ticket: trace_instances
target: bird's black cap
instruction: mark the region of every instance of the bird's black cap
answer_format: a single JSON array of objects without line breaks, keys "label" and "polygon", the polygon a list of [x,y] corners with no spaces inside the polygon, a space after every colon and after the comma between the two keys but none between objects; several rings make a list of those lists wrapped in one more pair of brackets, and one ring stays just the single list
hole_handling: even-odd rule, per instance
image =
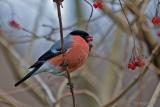
[{"label": "bird's black cap", "polygon": [[85,31],[79,30],[75,30],[73,31],[69,34],[74,35],[78,35],[89,36],[89,34]]}]

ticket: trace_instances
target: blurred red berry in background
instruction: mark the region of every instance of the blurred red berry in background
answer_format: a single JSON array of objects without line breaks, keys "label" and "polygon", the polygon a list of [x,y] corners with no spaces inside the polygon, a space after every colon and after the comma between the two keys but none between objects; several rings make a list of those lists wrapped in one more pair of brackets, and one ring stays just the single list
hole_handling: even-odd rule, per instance
[{"label": "blurred red berry in background", "polygon": [[95,8],[99,8],[101,9],[105,6],[104,5],[103,1],[95,1],[93,4],[94,9]]},{"label": "blurred red berry in background", "polygon": [[129,63],[128,66],[129,69],[134,70],[136,69],[136,65],[133,63]]},{"label": "blurred red berry in background", "polygon": [[151,21],[152,21],[153,24],[160,24],[160,17],[156,16],[154,16]]},{"label": "blurred red berry in background", "polygon": [[134,63],[134,64],[139,67],[143,67],[145,64],[144,58],[140,58],[139,57],[135,58]]},{"label": "blurred red berry in background", "polygon": [[158,31],[157,36],[160,37],[160,32],[159,33]]},{"label": "blurred red berry in background", "polygon": [[142,57],[136,57],[131,60],[130,61],[128,64],[128,68],[132,70],[135,70],[137,66],[138,67],[143,67],[145,64],[145,59]]},{"label": "blurred red berry in background", "polygon": [[9,21],[9,26],[17,29],[21,29],[21,28],[20,24],[15,20],[13,19]]}]

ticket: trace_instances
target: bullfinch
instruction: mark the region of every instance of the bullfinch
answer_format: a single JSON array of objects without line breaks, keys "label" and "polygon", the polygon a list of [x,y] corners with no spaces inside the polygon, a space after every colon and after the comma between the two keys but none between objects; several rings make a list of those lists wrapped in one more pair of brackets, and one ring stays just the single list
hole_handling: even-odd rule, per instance
[{"label": "bullfinch", "polygon": [[[60,40],[56,41],[54,45],[45,53],[29,68],[29,71],[31,71],[14,85],[17,86],[22,83],[29,78],[34,75],[38,74],[42,72],[49,72],[55,75],[60,76],[65,76],[65,73],[63,65],[64,61],[64,57],[65,57],[65,61],[67,62],[67,69],[69,73],[73,72],[74,71],[80,67],[86,61],[90,51],[91,42],[93,41],[93,37],[88,34],[87,32],[80,30],[76,30],[71,32],[65,37],[64,38],[64,54],[61,52],[61,42]],[[62,55],[66,55],[64,56]]]}]

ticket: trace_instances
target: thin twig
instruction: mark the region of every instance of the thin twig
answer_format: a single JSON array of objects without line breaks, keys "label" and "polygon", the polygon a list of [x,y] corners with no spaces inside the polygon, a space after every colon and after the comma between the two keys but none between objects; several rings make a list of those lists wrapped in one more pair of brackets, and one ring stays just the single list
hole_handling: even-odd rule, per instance
[{"label": "thin twig", "polygon": [[160,80],[155,91],[154,92],[154,93],[147,107],[155,107],[156,102],[158,99],[160,95]]},{"label": "thin twig", "polygon": [[60,4],[61,6],[61,1],[59,0],[55,0],[55,1],[57,5],[57,10],[59,22],[60,28],[60,32],[61,46],[61,53],[64,53],[64,45],[63,32],[63,27],[62,20],[61,11]]},{"label": "thin twig", "polygon": [[52,29],[50,33],[45,35],[39,36],[32,32],[24,28],[21,29],[26,32],[31,34],[33,36],[32,39],[38,39],[45,38],[47,40],[52,42],[54,41],[56,41],[49,36],[54,32],[54,29]]},{"label": "thin twig", "polygon": [[54,0],[52,1],[56,2],[57,6],[58,20],[59,19],[60,30],[61,44],[61,52],[63,55],[64,62],[64,66],[62,65],[65,69],[66,67],[65,71],[66,69],[66,72],[68,80],[68,84],[70,88],[70,91],[72,95],[73,105],[73,107],[76,107],[75,100],[73,85],[70,77],[69,71],[67,69],[68,64],[66,60],[65,59],[64,49],[64,45],[63,30],[62,18],[61,13],[61,8],[60,7],[63,1],[64,0]]},{"label": "thin twig", "polygon": [[13,7],[9,1],[5,0],[0,0],[0,2],[5,3],[8,5],[11,12],[11,19],[14,19],[15,13]]},{"label": "thin twig", "polygon": [[[66,86],[66,84],[68,80],[66,77],[61,84],[58,90],[56,99],[60,99],[63,95],[64,90]],[[61,102],[58,102],[58,104],[56,100],[55,107],[61,107],[60,103],[61,105]]]},{"label": "thin twig", "polygon": [[[136,55],[138,52],[136,46],[136,42],[135,44],[136,40],[135,42],[135,36],[130,23],[128,18],[126,14],[122,4],[121,1],[122,0],[119,0],[120,5],[123,13],[127,21],[130,31],[130,33],[133,38],[134,45],[133,46],[131,58],[136,56]],[[133,55],[133,56],[132,57],[132,55]]]},{"label": "thin twig", "polygon": [[133,34],[133,31],[130,25],[130,24],[129,20],[126,14],[122,4],[121,1],[122,0],[119,0],[120,5],[123,13],[127,21],[130,31],[131,35]]},{"label": "thin twig", "polygon": [[[90,91],[86,89],[82,90],[78,90],[74,91],[75,95],[84,95],[88,96],[92,98],[97,102],[100,107],[102,106],[102,103],[101,103],[99,98],[93,93]],[[65,97],[72,96],[72,94],[70,93],[66,93],[58,99],[57,100],[55,104],[56,104],[62,101]]]},{"label": "thin twig", "polygon": [[[26,62],[22,57],[20,57],[18,53],[11,47],[9,45],[5,39],[4,38],[3,39],[1,35],[0,41],[0,45],[2,45],[6,50],[7,48],[7,52],[12,54],[16,59],[17,60],[18,60],[21,65],[22,66],[26,68],[26,67],[30,65],[27,63]],[[55,99],[54,96],[53,96],[51,91],[47,84],[46,84],[43,82],[42,81],[40,77],[39,76],[35,76],[35,77],[37,81],[46,93],[48,96],[48,97],[52,103],[55,103]]]},{"label": "thin twig", "polygon": [[[142,36],[143,40],[146,44],[148,48],[150,54],[151,54],[153,49],[156,45],[157,44],[155,40],[150,32],[148,25],[148,22],[146,17],[143,12],[144,11],[142,11],[138,8],[137,7],[137,6],[132,4],[132,3],[127,0],[126,3],[127,8],[131,11],[129,12],[132,12],[135,16],[139,18],[139,23],[141,23],[137,26],[139,30],[139,31],[143,34],[138,36]],[[159,62],[160,56],[160,54],[158,57],[157,55],[157,59],[156,57],[153,62],[154,62],[154,64],[158,69],[160,66]]]},{"label": "thin twig", "polygon": [[148,63],[145,67],[143,71],[130,83],[118,96],[114,98],[108,103],[105,105],[104,106],[104,107],[108,107],[111,106],[121,99],[136,83],[140,80],[141,80],[144,75],[145,75],[148,70],[150,65],[152,62],[155,56],[156,57],[160,52],[160,46],[158,45],[157,45],[152,52],[152,53],[148,59]]},{"label": "thin twig", "polygon": [[88,26],[93,14],[93,7],[91,3],[87,0],[83,0],[91,6],[91,13],[87,22],[86,25],[85,29],[87,30],[88,28]]},{"label": "thin twig", "polygon": [[0,98],[8,102],[5,102],[13,106],[14,107],[29,107],[29,105],[23,103],[17,100],[11,96],[8,95],[7,92],[3,91],[5,90],[0,89]]},{"label": "thin twig", "polygon": [[90,57],[101,58],[99,59],[106,60],[111,63],[118,67],[119,69],[123,70],[124,68],[122,65],[114,60],[113,61],[110,57],[106,57],[96,54],[92,54],[94,53],[90,54]]}]

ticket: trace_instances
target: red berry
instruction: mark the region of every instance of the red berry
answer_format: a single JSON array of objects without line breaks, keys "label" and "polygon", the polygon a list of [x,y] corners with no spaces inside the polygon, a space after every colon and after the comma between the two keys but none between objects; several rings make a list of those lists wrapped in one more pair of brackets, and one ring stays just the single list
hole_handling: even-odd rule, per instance
[{"label": "red berry", "polygon": [[102,9],[104,7],[104,3],[101,1],[95,1],[93,4],[94,8],[98,8]]},{"label": "red berry", "polygon": [[129,63],[128,66],[129,69],[135,70],[136,69],[136,65],[133,63]]},{"label": "red berry", "polygon": [[20,24],[15,20],[13,19],[9,21],[10,28],[11,27],[18,29],[22,29],[21,28]]},{"label": "red berry", "polygon": [[140,57],[136,58],[135,57],[134,64],[139,67],[143,67],[145,64],[145,62],[144,58],[138,58]]},{"label": "red berry", "polygon": [[95,8],[99,8],[98,7],[96,3],[93,3],[93,7]]},{"label": "red berry", "polygon": [[160,17],[154,16],[152,19],[152,23],[155,24],[160,24]]},{"label": "red berry", "polygon": [[145,61],[144,60],[140,60],[140,61],[137,66],[139,67],[143,67],[145,65]]},{"label": "red berry", "polygon": [[104,5],[102,1],[99,1],[97,4],[99,8],[103,8]]},{"label": "red berry", "polygon": [[157,36],[160,37],[160,32],[159,33],[158,31]]},{"label": "red berry", "polygon": [[139,64],[140,60],[139,58],[135,58],[133,62],[136,66]]}]

